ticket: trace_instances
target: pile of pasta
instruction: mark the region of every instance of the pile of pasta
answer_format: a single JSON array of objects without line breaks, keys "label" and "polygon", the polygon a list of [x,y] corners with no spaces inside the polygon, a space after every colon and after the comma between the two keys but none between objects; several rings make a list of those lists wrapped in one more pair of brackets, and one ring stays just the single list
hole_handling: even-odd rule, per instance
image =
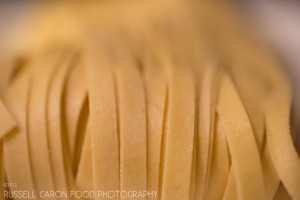
[{"label": "pile of pasta", "polygon": [[[238,199],[245,200],[300,199],[300,159],[293,142],[296,127],[291,114],[292,92],[288,78],[272,52],[250,35],[238,20],[229,2],[201,2],[153,1],[70,2],[66,1],[37,6],[31,13],[32,15],[10,39],[9,54],[1,61],[1,100],[0,104],[1,172],[2,199],[6,191],[33,191],[37,198],[42,191],[157,191],[157,196],[147,199],[176,200],[231,200]],[[108,197],[95,197],[95,199],[112,199]]]}]

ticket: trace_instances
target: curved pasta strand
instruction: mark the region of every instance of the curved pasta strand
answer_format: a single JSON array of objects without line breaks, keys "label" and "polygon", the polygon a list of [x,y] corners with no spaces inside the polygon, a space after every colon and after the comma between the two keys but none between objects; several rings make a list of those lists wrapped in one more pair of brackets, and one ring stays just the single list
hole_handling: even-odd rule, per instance
[{"label": "curved pasta strand", "polygon": [[216,200],[222,199],[223,194],[224,194],[226,183],[228,179],[230,167],[229,158],[229,152],[228,152],[226,136],[224,131],[220,120],[218,116],[216,116],[214,127],[214,135],[215,133],[212,149],[212,161],[209,181],[207,191],[208,189],[206,199],[211,200],[209,199]]},{"label": "curved pasta strand", "polygon": [[66,87],[65,104],[67,136],[68,140],[68,145],[70,153],[71,160],[73,165],[74,165],[75,144],[76,139],[76,135],[81,111],[86,98],[87,98],[87,88],[86,84],[84,68],[81,63],[79,64],[76,63],[71,72],[70,73],[67,83]]},{"label": "curved pasta strand", "polygon": [[9,183],[17,183],[15,187],[10,188],[11,191],[18,191],[23,190],[27,191],[36,196],[35,186],[33,180],[31,165],[30,160],[30,156],[28,146],[28,137],[27,139],[28,129],[27,119],[28,113],[28,101],[30,94],[30,80],[29,73],[25,71],[11,86],[7,93],[5,94],[4,99],[5,103],[12,114],[16,120],[18,124],[18,129],[5,137],[3,141],[3,148],[4,154],[5,168],[7,179]]},{"label": "curved pasta strand", "polygon": [[100,54],[97,48],[91,51],[87,56],[88,91],[89,97],[90,121],[89,123],[91,136],[93,180],[94,190],[98,190],[111,191],[120,190],[120,160],[118,127],[117,110],[117,101],[115,89],[113,73],[111,63],[107,61],[105,54]]},{"label": "curved pasta strand", "polygon": [[289,119],[290,101],[284,93],[279,95],[273,96],[266,103],[266,113],[267,135],[268,146],[270,151],[270,154],[276,170],[279,176],[286,188],[290,195],[295,199],[300,199],[300,193],[299,189],[300,181],[300,160],[298,155],[293,144],[291,137],[289,134]]},{"label": "curved pasta strand", "polygon": [[33,63],[32,78],[32,90],[29,100],[29,111],[28,120],[29,132],[28,136],[29,146],[29,150],[32,166],[33,177],[37,192],[38,194],[42,191],[51,191],[55,190],[55,181],[53,175],[53,168],[50,154],[53,152],[49,152],[50,148],[49,143],[49,134],[47,128],[47,116],[46,112],[47,106],[47,100],[49,92],[50,83],[53,78],[55,70],[57,66],[58,62],[63,54],[61,51],[54,51],[55,52],[50,52],[46,53],[39,58]]},{"label": "curved pasta strand", "polygon": [[[160,157],[162,151],[161,147],[162,145],[162,139],[164,128],[164,117],[166,109],[167,88],[167,84],[164,69],[162,65],[159,61],[153,61],[157,58],[148,58],[144,64],[144,71],[143,69],[146,92],[147,106],[147,131],[148,135],[147,140],[147,157],[148,161],[147,168],[147,185],[148,191],[159,191]],[[158,198],[158,196],[155,197]]]},{"label": "curved pasta strand", "polygon": [[[120,189],[127,191],[132,190],[139,191],[143,191],[147,190],[147,177],[146,136],[146,108],[145,101],[146,103],[145,91],[143,87],[143,82],[137,67],[129,54],[127,59],[126,56],[126,52],[121,52],[125,54],[118,58],[115,68],[115,73],[117,85],[118,107],[120,134]],[[138,199],[145,199],[142,197]]]},{"label": "curved pasta strand", "polygon": [[168,117],[166,127],[166,137],[165,150],[164,165],[161,200],[166,200],[170,199],[177,200],[188,199],[190,194],[190,185],[192,165],[194,142],[195,99],[195,83],[192,71],[188,66],[176,66],[176,63],[165,61],[166,71],[168,80],[169,90],[169,100]]},{"label": "curved pasta strand", "polygon": [[247,54],[254,63],[256,63],[255,68],[266,81],[269,84],[270,90],[264,101],[264,106],[266,126],[267,143],[272,161],[280,179],[292,198],[296,199],[300,199],[300,191],[298,188],[300,184],[300,159],[295,148],[290,131],[290,114],[292,94],[289,82],[285,74],[275,62],[275,59],[263,48],[259,53],[255,50],[261,46],[251,41],[245,41],[247,42],[244,47],[249,54]]},{"label": "curved pasta strand", "polygon": [[206,198],[206,193],[210,170],[211,163],[212,145],[214,138],[214,131],[215,115],[214,115],[216,100],[216,95],[218,88],[218,80],[219,76],[218,68],[212,64],[208,67],[204,73],[203,82],[201,85],[201,89],[199,111],[199,129],[197,135],[197,148],[196,169],[197,173],[196,178],[196,188],[198,188],[196,195],[196,199],[201,199]]},{"label": "curved pasta strand", "polygon": [[217,106],[217,110],[224,128],[232,157],[232,169],[235,174],[239,198],[244,199],[264,199],[264,185],[263,176],[259,153],[255,141],[254,135],[246,112],[232,82],[228,76],[224,75],[220,84],[220,91]]},{"label": "curved pasta strand", "polygon": [[[54,67],[58,68],[53,78],[50,82],[49,91],[47,101],[46,113],[47,117],[47,129],[49,137],[48,141],[50,153],[50,158],[52,163],[53,177],[56,190],[68,192],[71,183],[68,183],[67,172],[71,170],[67,168],[66,162],[69,162],[65,157],[65,149],[64,151],[66,141],[64,135],[66,134],[62,128],[63,126],[62,112],[63,90],[68,72],[74,59],[74,55],[70,52],[69,52],[64,55],[65,57]],[[64,197],[61,198],[64,199]]]},{"label": "curved pasta strand", "polygon": [[92,163],[93,165],[92,156],[91,136],[91,133],[89,125],[88,126],[87,131],[85,135],[84,143],[82,151],[81,159],[79,163],[78,170],[76,177],[76,186],[81,190],[92,191],[93,189],[93,168]]},{"label": "curved pasta strand", "polygon": [[17,125],[11,114],[10,114],[5,105],[4,105],[2,100],[0,98],[0,121],[1,125],[0,132],[0,139],[3,139],[9,132],[13,131],[14,127],[15,129]]}]

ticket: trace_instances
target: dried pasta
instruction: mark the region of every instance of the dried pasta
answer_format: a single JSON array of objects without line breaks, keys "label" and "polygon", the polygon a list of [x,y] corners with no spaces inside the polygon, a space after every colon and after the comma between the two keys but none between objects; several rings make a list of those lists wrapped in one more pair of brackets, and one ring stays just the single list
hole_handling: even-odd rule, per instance
[{"label": "dried pasta", "polygon": [[[25,31],[18,31],[9,38],[8,58],[1,58],[0,75],[0,169],[1,199],[145,199],[168,200],[207,200],[300,199],[300,159],[293,142],[290,123],[293,119],[291,113],[292,90],[287,77],[276,57],[241,25],[230,2],[184,2],[167,0],[162,2],[134,1],[125,3],[120,1],[102,2],[59,2],[38,5],[20,28]],[[21,67],[17,66],[19,58],[26,58]]]}]

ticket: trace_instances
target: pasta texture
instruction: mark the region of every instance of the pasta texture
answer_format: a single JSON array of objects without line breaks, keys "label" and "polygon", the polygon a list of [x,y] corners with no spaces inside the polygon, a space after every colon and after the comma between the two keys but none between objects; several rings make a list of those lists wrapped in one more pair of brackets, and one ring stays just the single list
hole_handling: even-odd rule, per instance
[{"label": "pasta texture", "polygon": [[292,90],[287,76],[273,53],[248,31],[239,20],[232,5],[226,1],[209,2],[153,1],[67,1],[38,4],[10,37],[6,51],[6,57],[1,58],[0,69],[0,180],[1,184],[0,199],[100,199],[213,200],[284,200],[289,199],[300,200],[300,157],[293,142],[296,125],[291,114]]}]

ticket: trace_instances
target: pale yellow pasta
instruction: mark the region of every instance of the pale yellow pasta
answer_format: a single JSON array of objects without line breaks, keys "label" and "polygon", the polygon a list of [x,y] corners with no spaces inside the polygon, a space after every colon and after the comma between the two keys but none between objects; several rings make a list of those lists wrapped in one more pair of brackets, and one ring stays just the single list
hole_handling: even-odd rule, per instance
[{"label": "pale yellow pasta", "polygon": [[68,146],[70,150],[70,155],[72,163],[73,164],[75,165],[75,159],[74,157],[75,151],[76,135],[78,131],[78,122],[80,118],[80,114],[82,109],[83,109],[84,103],[87,97],[87,89],[85,77],[86,79],[86,77],[83,65],[82,63],[78,63],[80,64],[75,64],[75,65],[70,73],[66,84],[65,95],[66,95],[65,99],[66,121],[67,136],[68,142]]},{"label": "pale yellow pasta", "polygon": [[[264,186],[262,169],[259,152],[255,142],[254,134],[250,123],[246,113],[235,89],[232,80],[226,75],[223,76],[220,85],[220,93],[218,98],[217,109],[221,119],[228,142],[229,147],[232,158],[232,164],[231,173],[234,173],[235,180],[239,198],[244,199],[264,199]],[[243,148],[243,151],[239,150]]]},{"label": "pale yellow pasta", "polygon": [[[120,146],[120,190],[130,190],[143,191],[147,190],[147,183],[146,138],[146,109],[145,105],[146,101],[145,96],[145,91],[143,85],[142,79],[139,73],[138,68],[130,56],[126,57],[121,52],[114,67],[116,80],[119,124]],[[139,199],[145,199],[144,197]]]},{"label": "pale yellow pasta", "polygon": [[[293,92],[287,76],[272,53],[243,26],[230,1],[132,1],[85,2],[65,1],[40,5],[32,9],[29,17],[8,40],[6,58],[0,58],[0,140],[0,199],[29,199],[16,196],[20,190],[32,191],[37,199],[119,199],[194,200],[259,200],[300,199],[300,159],[293,141],[298,124],[292,108]],[[66,192],[61,197],[56,196],[59,192]],[[49,191],[48,196],[41,196]]]},{"label": "pale yellow pasta", "polygon": [[168,104],[166,120],[165,139],[165,145],[164,143],[165,152],[162,159],[164,159],[163,165],[161,189],[161,199],[167,200],[168,199],[188,199],[190,194],[189,185],[191,178],[192,161],[194,138],[195,103],[195,81],[193,77],[192,70],[187,66],[182,66],[173,62],[175,61],[168,58],[162,61],[166,69],[168,84]]},{"label": "pale yellow pasta", "polygon": [[[91,139],[93,186],[94,190],[120,190],[120,154],[119,133],[117,117],[117,99],[115,91],[115,83],[112,69],[109,65],[113,63],[108,62],[106,58],[97,57],[97,51],[93,51],[89,56],[87,61],[88,65],[87,73],[88,81],[88,86],[90,106],[90,129]],[[92,49],[96,47],[93,46]]]},{"label": "pale yellow pasta", "polygon": [[[156,56],[155,58],[149,58],[145,60],[144,72],[145,86],[146,90],[147,114],[147,123],[148,127],[147,131],[148,135],[147,140],[147,157],[148,161],[147,168],[147,187],[149,191],[158,191],[159,187],[159,183],[160,157],[162,150],[161,150],[164,128],[164,117],[166,112],[167,92],[167,82],[165,72],[161,63]],[[158,198],[152,198],[157,200]]]},{"label": "pale yellow pasta", "polygon": [[13,131],[14,128],[16,128],[16,123],[15,121],[3,103],[3,102],[0,98],[0,116],[1,124],[0,135],[0,139],[1,139],[7,134],[12,131]]},{"label": "pale yellow pasta", "polygon": [[55,184],[53,174],[53,165],[51,161],[51,157],[49,154],[49,139],[50,135],[47,129],[47,116],[46,112],[47,106],[47,99],[49,91],[49,84],[53,77],[54,70],[58,67],[59,61],[62,55],[60,54],[63,52],[55,52],[49,55],[45,55],[40,58],[33,64],[32,77],[32,85],[31,92],[29,100],[28,123],[28,136],[29,152],[31,160],[31,164],[33,176],[34,184],[36,185],[36,189],[38,193],[45,190],[55,190]]},{"label": "pale yellow pasta", "polygon": [[53,153],[50,153],[50,158],[52,163],[53,177],[56,190],[63,191],[68,191],[69,185],[67,175],[67,170],[72,171],[66,166],[70,166],[65,162],[71,162],[65,158],[64,148],[67,142],[65,139],[65,134],[66,134],[62,128],[63,119],[62,118],[62,96],[64,86],[66,79],[67,74],[74,59],[74,55],[71,54],[71,52],[67,52],[64,56],[66,57],[56,64],[57,69],[55,74],[52,80],[48,95],[46,112],[47,116],[47,125],[49,150]]},{"label": "pale yellow pasta", "polygon": [[[28,72],[25,72],[11,87],[11,88],[4,98],[7,105],[12,114],[15,118],[18,125],[18,133],[17,130],[11,133],[5,137],[3,141],[4,161],[6,174],[8,182],[14,183],[18,183],[16,187],[10,189],[14,191],[22,190],[26,190],[35,193],[35,186],[33,181],[32,172],[29,149],[28,144],[28,125],[27,116],[29,111],[28,108],[28,102],[30,94],[31,83],[30,81]],[[24,99],[24,101],[19,101],[19,99]],[[21,170],[19,166],[22,166]]]},{"label": "pale yellow pasta", "polygon": [[93,189],[93,176],[92,155],[91,136],[91,132],[89,126],[88,126],[84,141],[84,143],[82,151],[81,159],[79,163],[78,170],[76,176],[76,185],[78,188],[79,189],[83,190],[92,191]]}]

